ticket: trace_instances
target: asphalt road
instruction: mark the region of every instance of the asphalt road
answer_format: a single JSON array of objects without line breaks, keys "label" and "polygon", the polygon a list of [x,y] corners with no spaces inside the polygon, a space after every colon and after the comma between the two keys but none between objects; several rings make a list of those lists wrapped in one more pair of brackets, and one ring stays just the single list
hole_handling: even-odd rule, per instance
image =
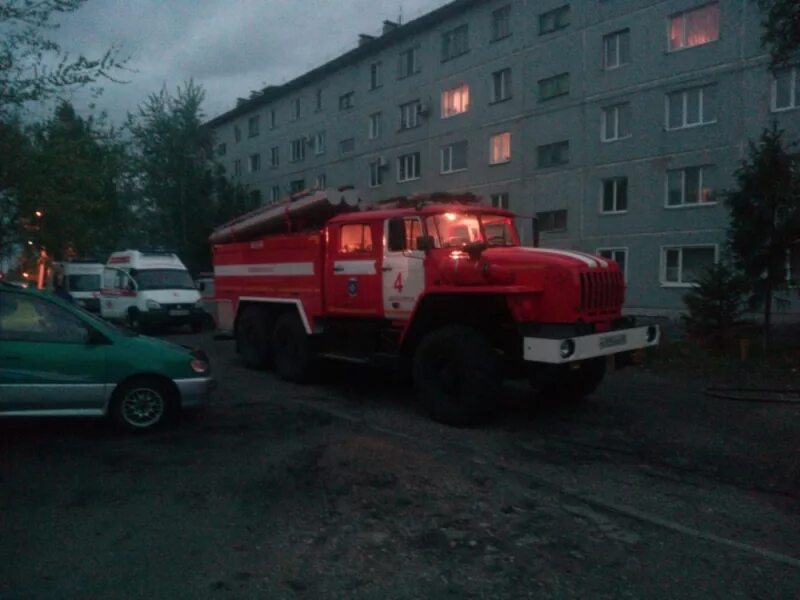
[{"label": "asphalt road", "polygon": [[703,381],[669,380],[636,368],[611,374],[592,399],[577,407],[562,407],[556,398],[534,398],[525,387],[511,385],[497,392],[503,413],[494,423],[478,429],[458,430],[431,423],[413,401],[413,391],[384,372],[332,365],[316,386],[285,384],[270,373],[248,371],[239,364],[231,342],[214,341],[208,336],[171,336],[175,340],[205,347],[214,359],[219,385],[212,404],[173,431],[140,437],[117,434],[95,421],[0,421],[0,599],[141,598],[800,598],[800,406],[725,402],[702,396]]}]

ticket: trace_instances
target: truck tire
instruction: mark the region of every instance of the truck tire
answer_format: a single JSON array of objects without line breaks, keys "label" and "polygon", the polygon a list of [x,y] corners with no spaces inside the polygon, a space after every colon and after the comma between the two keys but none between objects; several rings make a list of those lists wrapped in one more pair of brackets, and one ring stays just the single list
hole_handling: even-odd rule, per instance
[{"label": "truck tire", "polygon": [[249,369],[263,369],[268,366],[270,355],[270,334],[267,320],[262,310],[254,306],[245,308],[236,325],[236,341],[237,349],[241,356],[243,364]]},{"label": "truck tire", "polygon": [[295,310],[284,313],[277,318],[273,332],[272,341],[275,368],[280,378],[297,383],[302,383],[308,380],[312,371],[315,355],[310,337],[306,332],[302,322]]},{"label": "truck tire", "polygon": [[419,345],[413,359],[413,372],[414,384],[418,395],[434,420],[451,426],[462,427],[475,425],[487,419],[495,409],[495,399],[501,384],[499,357],[488,341],[474,329],[463,326],[448,326],[428,334]]},{"label": "truck tire", "polygon": [[563,375],[541,387],[541,392],[547,397],[569,403],[577,403],[594,392],[603,380],[606,369],[606,357],[586,360],[577,371],[565,367]]}]

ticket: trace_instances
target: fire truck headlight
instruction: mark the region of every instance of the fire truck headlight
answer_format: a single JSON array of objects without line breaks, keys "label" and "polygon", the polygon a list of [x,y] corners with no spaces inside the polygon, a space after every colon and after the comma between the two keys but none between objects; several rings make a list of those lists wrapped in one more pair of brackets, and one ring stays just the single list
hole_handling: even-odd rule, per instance
[{"label": "fire truck headlight", "polygon": [[574,354],[575,350],[575,342],[570,339],[563,341],[560,346],[560,355],[562,359],[566,359],[570,357]]},{"label": "fire truck headlight", "polygon": [[149,310],[157,310],[161,309],[161,305],[157,301],[150,299],[148,299],[146,303],[146,308]]}]

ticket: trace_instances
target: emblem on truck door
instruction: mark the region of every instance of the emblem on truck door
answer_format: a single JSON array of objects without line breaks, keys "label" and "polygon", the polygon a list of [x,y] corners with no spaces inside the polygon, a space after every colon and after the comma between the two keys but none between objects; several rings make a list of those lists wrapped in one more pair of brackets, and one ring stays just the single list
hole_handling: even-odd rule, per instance
[{"label": "emblem on truck door", "polygon": [[351,278],[348,282],[347,289],[349,297],[355,297],[358,293],[358,282],[356,278]]}]

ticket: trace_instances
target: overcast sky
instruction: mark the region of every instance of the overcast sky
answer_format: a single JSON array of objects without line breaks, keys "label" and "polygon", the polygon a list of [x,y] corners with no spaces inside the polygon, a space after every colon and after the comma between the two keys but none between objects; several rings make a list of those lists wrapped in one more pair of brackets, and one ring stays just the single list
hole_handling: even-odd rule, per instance
[{"label": "overcast sky", "polygon": [[94,100],[88,90],[75,91],[70,99],[83,112],[92,101],[98,110],[106,109],[114,122],[119,122],[149,95],[166,84],[171,92],[190,77],[206,89],[205,116],[209,118],[233,108],[237,97],[247,97],[250,91],[272,84],[281,84],[355,47],[359,33],[378,34],[384,19],[396,20],[401,12],[405,22],[442,5],[449,0],[89,0],[79,11],[61,19],[61,28],[52,35],[71,53],[96,56],[113,44],[119,45],[124,55],[130,55],[129,67],[135,71],[122,75],[129,83],[122,85],[107,83],[103,95]]}]

